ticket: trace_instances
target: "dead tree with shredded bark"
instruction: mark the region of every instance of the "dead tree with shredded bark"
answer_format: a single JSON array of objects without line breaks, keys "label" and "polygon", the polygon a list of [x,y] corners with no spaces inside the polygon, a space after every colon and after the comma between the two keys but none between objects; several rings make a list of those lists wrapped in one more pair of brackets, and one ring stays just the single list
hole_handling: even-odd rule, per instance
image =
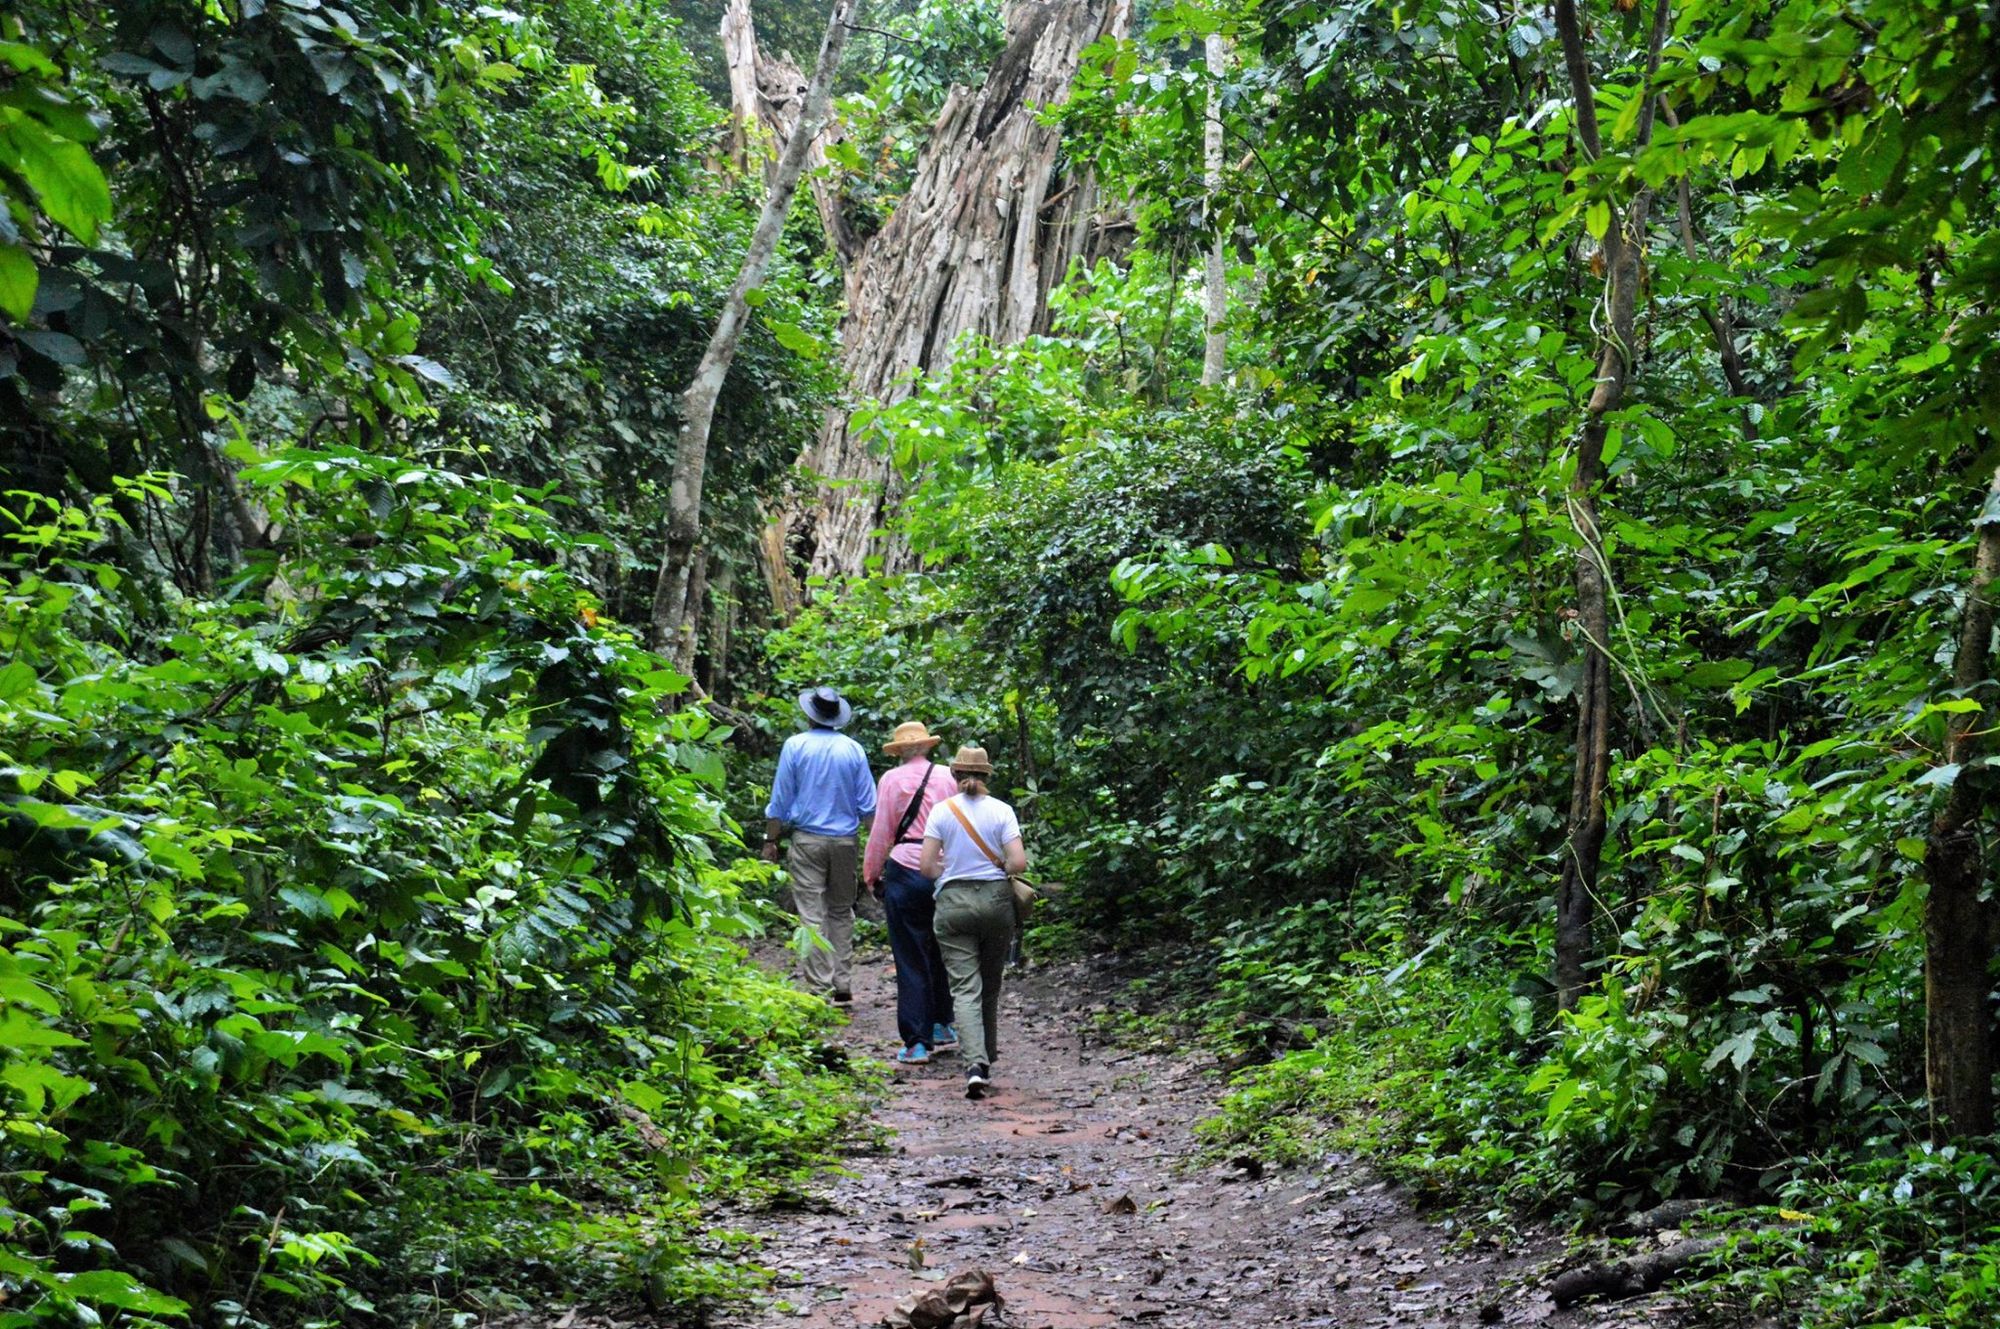
[{"label": "dead tree with shredded bark", "polygon": [[[789,143],[805,109],[810,82],[789,58],[765,51],[757,40],[750,0],[730,0],[720,26],[732,97],[732,156],[739,171],[749,170],[753,129],[761,128],[771,142],[782,145]],[[852,263],[860,240],[846,218],[841,191],[833,171],[828,170],[830,146],[840,139],[841,125],[838,117],[824,117],[806,149],[806,180],[829,245],[843,269]],[[767,189],[775,186],[780,159],[771,153],[763,161]],[[849,31],[860,30],[858,25],[848,24]]]},{"label": "dead tree with shredded bark", "polygon": [[[1060,160],[1061,130],[1045,121],[1046,109],[1067,97],[1085,48],[1106,34],[1123,34],[1130,22],[1130,0],[1010,0],[1006,14],[1009,41],[981,88],[953,88],[914,170],[911,186],[886,225],[864,244],[847,274],[847,308],[839,332],[849,402],[896,401],[909,392],[914,373],[936,374],[948,366],[957,340],[968,332],[1005,345],[1046,329],[1049,294],[1073,263],[1102,253],[1117,228],[1103,217],[1096,184],[1087,171],[1066,175]],[[848,410],[836,407],[801,463],[823,481],[816,498],[792,523],[799,545],[810,550],[810,571],[832,577],[860,573],[901,493],[891,464],[862,433],[850,428]],[[906,565],[907,552],[893,546],[886,551],[891,569]]]}]

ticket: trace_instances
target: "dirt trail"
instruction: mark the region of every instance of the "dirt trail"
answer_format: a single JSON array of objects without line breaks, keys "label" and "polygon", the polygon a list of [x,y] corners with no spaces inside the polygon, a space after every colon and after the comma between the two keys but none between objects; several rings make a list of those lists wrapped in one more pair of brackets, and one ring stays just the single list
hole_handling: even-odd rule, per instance
[{"label": "dirt trail", "polygon": [[[1209,1112],[1220,1089],[1211,1058],[1091,1046],[1081,1032],[1117,989],[1084,966],[1060,966],[1009,979],[994,1092],[981,1103],[963,1098],[961,1064],[947,1055],[922,1068],[899,1068],[878,1120],[894,1133],[888,1153],[859,1153],[848,1162],[854,1175],[831,1180],[823,1212],[766,1214],[743,1219],[765,1241],[759,1260],[777,1273],[767,1297],[720,1313],[713,1323],[731,1329],[797,1325],[841,1329],[876,1325],[897,1301],[964,1268],[991,1272],[1007,1302],[1003,1323],[1019,1329],[1284,1323],[1358,1328],[1531,1323],[1557,1329],[1660,1323],[1672,1309],[1662,1305],[1556,1313],[1532,1272],[1553,1252],[1551,1242],[1513,1248],[1480,1240],[1446,1252],[1452,1234],[1418,1216],[1398,1191],[1341,1158],[1310,1169],[1261,1170],[1257,1165],[1193,1167],[1192,1125]],[[854,1011],[844,1039],[856,1053],[887,1058],[894,1049],[893,985],[885,952],[858,957]]]}]

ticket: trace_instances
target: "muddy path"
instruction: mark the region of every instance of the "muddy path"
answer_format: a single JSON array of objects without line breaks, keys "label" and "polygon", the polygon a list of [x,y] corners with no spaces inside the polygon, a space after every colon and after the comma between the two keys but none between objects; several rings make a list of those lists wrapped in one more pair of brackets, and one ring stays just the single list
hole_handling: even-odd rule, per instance
[{"label": "muddy path", "polygon": [[[993,1090],[983,1102],[964,1099],[961,1064],[948,1054],[921,1068],[899,1068],[876,1117],[888,1144],[858,1148],[810,1211],[739,1216],[763,1243],[757,1259],[775,1274],[770,1292],[715,1315],[719,1329],[876,1326],[897,1302],[966,1268],[990,1272],[1007,1303],[999,1323],[1026,1329],[1101,1326],[1323,1325],[1353,1329],[1413,1325],[1542,1325],[1563,1329],[1670,1323],[1670,1302],[1556,1312],[1544,1290],[1542,1271],[1559,1247],[1552,1237],[1518,1240],[1499,1234],[1472,1239],[1416,1212],[1403,1193],[1339,1156],[1308,1168],[1266,1169],[1255,1160],[1201,1164],[1191,1128],[1209,1113],[1223,1086],[1212,1057],[1189,1050],[1147,1051],[1092,1044],[1093,1018],[1118,1000],[1119,984],[1096,967],[1069,963],[1010,975]],[[893,982],[886,951],[857,956],[855,1003],[843,1039],[854,1054],[886,1058],[894,1051]]]}]

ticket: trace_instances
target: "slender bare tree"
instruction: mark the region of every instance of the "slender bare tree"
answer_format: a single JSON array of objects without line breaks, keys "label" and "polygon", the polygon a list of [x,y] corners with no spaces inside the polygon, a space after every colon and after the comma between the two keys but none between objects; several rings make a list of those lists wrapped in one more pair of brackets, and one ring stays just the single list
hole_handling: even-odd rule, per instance
[{"label": "slender bare tree", "polygon": [[[1637,302],[1652,190],[1641,186],[1623,209],[1613,207],[1602,241],[1605,276],[1596,380],[1575,445],[1567,503],[1578,538],[1575,560],[1576,620],[1584,674],[1579,684],[1575,758],[1564,855],[1557,896],[1554,976],[1562,1007],[1572,1008],[1585,987],[1607,815],[1612,709],[1609,576],[1597,509],[1609,415],[1623,403],[1632,372]],[[1555,0],[1554,16],[1573,97],[1575,134],[1582,152],[1593,161],[1603,153],[1590,61],[1573,0]],[[1657,0],[1650,33],[1634,153],[1650,143],[1657,107],[1652,90],[1667,29],[1670,0]]]},{"label": "slender bare tree", "polygon": [[1205,340],[1202,382],[1206,387],[1220,384],[1226,372],[1227,335],[1223,328],[1227,305],[1224,234],[1217,222],[1223,170],[1223,133],[1221,83],[1226,67],[1228,53],[1226,40],[1220,32],[1207,35],[1205,46],[1206,64],[1211,80],[1206,110],[1204,142],[1204,189],[1208,223],[1215,228],[1205,260]]},{"label": "slender bare tree", "polygon": [[739,173],[748,169],[751,127],[758,121],[758,51],[749,0],[730,0],[724,11],[720,26],[720,36],[731,89],[731,126],[730,151],[732,167]]},{"label": "slender bare tree", "polygon": [[682,425],[670,487],[663,554],[650,613],[650,640],[655,649],[667,652],[684,671],[691,665],[700,610],[696,595],[695,552],[701,532],[700,511],[709,442],[716,405],[749,317],[748,293],[764,283],[811,147],[829,113],[832,84],[858,0],[833,0],[826,30],[801,113],[770,180],[767,197],[738,276],[728,294],[696,374],[681,399]]}]

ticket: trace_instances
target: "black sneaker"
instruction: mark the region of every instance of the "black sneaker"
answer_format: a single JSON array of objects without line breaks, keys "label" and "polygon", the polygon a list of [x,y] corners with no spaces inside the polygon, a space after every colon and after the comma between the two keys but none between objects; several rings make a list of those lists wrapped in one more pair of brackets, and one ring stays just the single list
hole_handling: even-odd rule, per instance
[{"label": "black sneaker", "polygon": [[852,1001],[852,992],[847,990],[834,990],[831,995],[831,1002],[836,1005],[850,1005]]},{"label": "black sneaker", "polygon": [[984,1063],[976,1063],[966,1071],[966,1098],[976,1100],[982,1098],[990,1085],[988,1066]]}]

